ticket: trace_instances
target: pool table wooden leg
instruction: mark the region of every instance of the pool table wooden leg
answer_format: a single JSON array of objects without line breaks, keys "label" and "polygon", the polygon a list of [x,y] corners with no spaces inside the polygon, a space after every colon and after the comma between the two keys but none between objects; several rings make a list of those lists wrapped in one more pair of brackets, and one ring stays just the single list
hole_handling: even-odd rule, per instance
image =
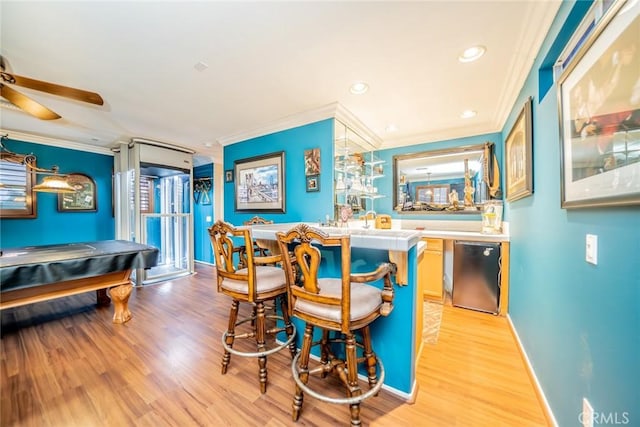
[{"label": "pool table wooden leg", "polygon": [[125,284],[110,289],[109,293],[114,304],[114,312],[113,323],[117,323],[119,324],[124,323],[131,319],[132,315],[128,308],[128,302],[133,286],[130,284]]}]

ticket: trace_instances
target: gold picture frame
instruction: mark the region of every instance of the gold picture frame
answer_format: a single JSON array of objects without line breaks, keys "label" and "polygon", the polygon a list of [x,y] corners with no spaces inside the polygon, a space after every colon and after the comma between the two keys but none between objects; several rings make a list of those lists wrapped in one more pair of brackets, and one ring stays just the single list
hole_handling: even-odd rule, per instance
[{"label": "gold picture frame", "polygon": [[532,148],[533,142],[532,119],[532,99],[530,96],[525,103],[508,135],[505,141],[505,162],[506,184],[506,200],[510,202],[529,196],[533,193],[533,169]]}]

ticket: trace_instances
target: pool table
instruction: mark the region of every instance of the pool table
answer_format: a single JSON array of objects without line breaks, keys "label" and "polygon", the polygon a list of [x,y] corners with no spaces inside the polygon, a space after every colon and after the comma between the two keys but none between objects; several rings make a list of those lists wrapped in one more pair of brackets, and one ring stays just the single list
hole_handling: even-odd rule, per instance
[{"label": "pool table", "polygon": [[[114,306],[113,323],[124,323],[131,319],[131,314],[128,308],[128,300],[133,287],[130,276],[133,269],[146,269],[157,265],[158,249],[150,246],[123,240],[109,240],[103,241],[22,247],[2,249],[0,256],[0,309],[13,307],[96,290],[98,304],[107,305],[113,300]],[[111,300],[107,294],[108,288]]]}]

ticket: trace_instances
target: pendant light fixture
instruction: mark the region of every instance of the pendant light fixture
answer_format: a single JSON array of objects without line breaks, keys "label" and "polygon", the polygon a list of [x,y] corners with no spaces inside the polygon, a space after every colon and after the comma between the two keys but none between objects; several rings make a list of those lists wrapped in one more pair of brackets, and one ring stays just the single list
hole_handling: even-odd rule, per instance
[{"label": "pendant light fixture", "polygon": [[24,165],[29,172],[33,172],[37,175],[49,175],[44,177],[41,183],[32,186],[32,191],[40,192],[59,193],[73,193],[76,191],[66,180],[66,175],[59,173],[59,168],[55,165],[50,169],[40,168],[35,165],[37,157],[33,154],[24,155],[12,152],[5,147],[3,143],[9,137],[5,134],[0,137],[0,160]]},{"label": "pendant light fixture", "polygon": [[32,191],[55,193],[75,193],[76,190],[66,181],[66,176],[58,174],[58,167],[53,165],[51,171],[44,169],[35,168],[37,173],[52,173],[52,175],[44,177],[42,182],[32,187]]}]

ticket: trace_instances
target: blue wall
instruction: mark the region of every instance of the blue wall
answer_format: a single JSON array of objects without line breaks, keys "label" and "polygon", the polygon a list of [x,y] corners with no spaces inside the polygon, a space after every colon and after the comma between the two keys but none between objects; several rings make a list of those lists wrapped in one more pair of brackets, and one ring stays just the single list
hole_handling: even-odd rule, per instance
[{"label": "blue wall", "polygon": [[[257,215],[279,223],[301,221],[317,221],[329,214],[333,219],[333,157],[334,123],[333,118],[275,133],[226,146],[224,150],[224,170],[233,170],[235,160],[282,151],[285,152],[284,184],[285,192],[285,213],[241,212],[236,212],[234,208],[234,182],[224,184],[224,217],[226,221],[237,225]],[[304,166],[304,151],[313,148],[320,148],[321,158],[320,191],[307,193]]]},{"label": "blue wall", "polygon": [[[558,107],[555,83],[546,91],[549,82],[539,70],[546,66],[544,58],[555,58],[566,42],[566,35],[584,15],[584,2],[563,2],[559,12],[502,132],[505,138],[527,97],[533,96],[533,142],[534,195],[505,205],[511,232],[510,315],[554,414],[560,426],[578,426],[583,397],[588,398],[596,413],[606,417],[612,414],[621,422],[626,413],[630,425],[640,425],[640,270],[640,207],[581,208],[568,210],[560,208],[560,151]],[[598,266],[585,263],[585,237],[586,233],[598,235]]]},{"label": "blue wall", "polygon": [[[54,165],[58,165],[62,173],[83,173],[93,178],[96,184],[97,212],[57,212],[57,195],[50,193],[37,193],[37,217],[32,219],[0,219],[0,246],[4,248],[20,246],[80,242],[115,239],[112,203],[112,181],[113,157],[111,156],[18,141],[8,140],[4,145],[12,151],[25,154],[32,153],[37,156],[37,165],[42,168],[50,168]],[[38,183],[43,179],[39,176]]]},{"label": "blue wall", "polygon": [[[385,162],[385,169],[389,172],[382,178],[376,181],[380,192],[387,197],[375,200],[375,209],[378,213],[389,214],[394,218],[416,220],[480,220],[480,212],[476,215],[462,214],[439,214],[435,213],[421,214],[416,213],[406,214],[400,214],[393,210],[393,164],[393,157],[399,155],[446,149],[463,146],[483,144],[486,142],[493,142],[495,145],[495,153],[500,165],[500,171],[504,170],[502,163],[502,143],[503,139],[500,133],[488,134],[434,142],[420,144],[403,147],[381,150],[376,152],[376,156]],[[500,188],[505,188],[503,183]]]},{"label": "blue wall", "polygon": [[[194,203],[194,259],[197,261],[207,262],[212,264],[214,262],[213,253],[211,246],[207,229],[212,225],[214,213],[214,202],[213,191],[214,183],[213,179],[214,173],[214,164],[207,164],[205,165],[194,167],[193,174],[194,179],[207,177],[211,179],[211,189],[208,194],[211,204],[202,204],[202,195],[199,203]],[[207,217],[211,217],[211,221],[207,221]]]}]

